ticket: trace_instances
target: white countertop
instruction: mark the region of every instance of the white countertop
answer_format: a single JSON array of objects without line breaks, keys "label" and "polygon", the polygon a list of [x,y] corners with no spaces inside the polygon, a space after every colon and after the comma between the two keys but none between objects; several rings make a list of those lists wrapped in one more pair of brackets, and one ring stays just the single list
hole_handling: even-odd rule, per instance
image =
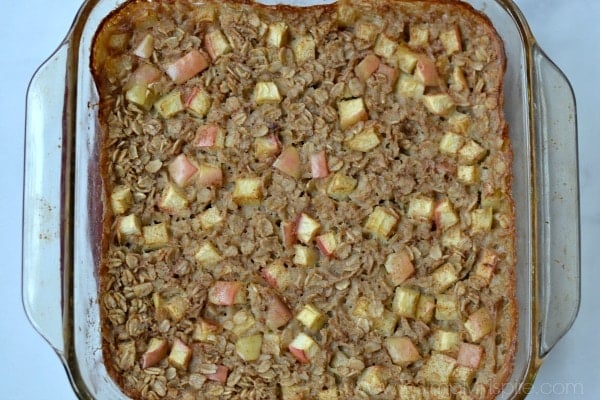
[{"label": "white countertop", "polygon": [[[5,110],[0,122],[0,133],[3,145],[0,151],[0,240],[2,252],[0,290],[0,399],[75,399],[66,374],[59,360],[48,345],[34,330],[26,318],[21,301],[21,228],[23,149],[25,95],[28,82],[38,66],[48,57],[62,40],[71,24],[81,0],[63,0],[54,3],[40,0],[4,1],[3,22],[0,26],[0,81],[0,110]],[[600,146],[600,114],[598,107],[600,84],[600,0],[516,0],[529,21],[534,34],[547,54],[565,73],[574,87],[578,109],[581,205],[582,263],[582,301],[579,316],[571,330],[552,351],[541,368],[529,398],[600,399],[600,319],[597,314],[600,307],[600,271],[594,250],[600,243],[600,178],[594,176],[600,169],[598,150]]]}]

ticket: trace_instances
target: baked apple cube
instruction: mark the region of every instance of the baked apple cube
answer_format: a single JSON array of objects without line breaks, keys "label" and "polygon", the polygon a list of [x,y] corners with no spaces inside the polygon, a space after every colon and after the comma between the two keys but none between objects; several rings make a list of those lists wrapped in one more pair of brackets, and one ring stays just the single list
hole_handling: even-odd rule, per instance
[{"label": "baked apple cube", "polygon": [[498,210],[502,208],[503,204],[505,204],[504,198],[506,194],[500,190],[492,190],[485,187],[481,195],[481,206],[485,208],[489,207],[493,210]]},{"label": "baked apple cube", "polygon": [[157,111],[163,118],[167,119],[171,118],[177,114],[185,109],[180,90],[174,90],[160,99],[154,103],[154,106]]},{"label": "baked apple cube", "polygon": [[494,323],[493,319],[489,312],[486,308],[482,307],[469,316],[467,320],[464,324],[464,326],[468,333],[472,342],[478,342],[492,331]]},{"label": "baked apple cube", "polygon": [[396,68],[383,63],[380,63],[378,68],[376,72],[380,74],[382,74],[386,76],[390,85],[393,85],[396,81],[398,79],[399,73],[398,69]]},{"label": "baked apple cube", "polygon": [[460,333],[451,331],[440,329],[435,330],[430,338],[430,343],[432,350],[443,352],[453,352],[457,350],[460,342]]},{"label": "baked apple cube", "polygon": [[386,259],[384,266],[390,280],[394,286],[398,286],[413,275],[415,271],[414,266],[409,253],[406,249],[389,254]]},{"label": "baked apple cube", "polygon": [[381,57],[388,59],[392,58],[395,52],[398,47],[397,43],[384,34],[380,34],[378,37],[374,47],[375,54]]},{"label": "baked apple cube", "polygon": [[296,179],[300,178],[300,155],[297,149],[293,146],[287,146],[281,153],[274,163],[273,162],[273,167],[290,176]]},{"label": "baked apple cube", "polygon": [[190,113],[195,116],[199,118],[204,118],[208,113],[210,109],[212,102],[210,95],[206,91],[202,89],[194,88],[186,100],[185,105]]},{"label": "baked apple cube", "polygon": [[410,200],[407,213],[408,217],[417,220],[423,220],[427,221],[432,219],[434,214],[434,203],[433,199],[426,197],[417,197]]},{"label": "baked apple cube", "polygon": [[371,303],[367,297],[363,296],[359,296],[355,301],[351,312],[353,316],[361,318],[367,318],[372,317],[369,310]]},{"label": "baked apple cube", "polygon": [[188,200],[185,193],[180,189],[172,184],[168,183],[162,195],[157,204],[160,209],[169,214],[175,214],[179,213],[187,208],[189,204]]},{"label": "baked apple cube", "polygon": [[477,184],[480,180],[481,172],[480,168],[476,165],[459,165],[457,168],[457,177],[458,181],[466,185],[472,185]]},{"label": "baked apple cube", "polygon": [[192,355],[192,349],[185,344],[184,342],[177,338],[174,341],[168,358],[169,364],[178,369],[183,370],[187,370],[188,365]]},{"label": "baked apple cube", "polygon": [[147,350],[143,353],[142,358],[141,365],[142,369],[144,369],[155,366],[167,356],[168,350],[168,341],[163,338],[157,338],[155,337],[150,339]]},{"label": "baked apple cube", "polygon": [[437,203],[434,211],[434,218],[437,228],[443,231],[459,222],[459,218],[454,210],[452,203],[448,199],[444,199]]},{"label": "baked apple cube", "polygon": [[380,61],[378,57],[372,54],[368,54],[362,61],[358,63],[354,70],[357,77],[363,82],[367,81],[370,76],[377,70],[380,64]]},{"label": "baked apple cube", "polygon": [[399,385],[398,390],[399,398],[403,400],[424,400],[425,398],[423,395],[425,389],[417,386],[405,385]]},{"label": "baked apple cube", "polygon": [[253,315],[249,310],[243,309],[235,313],[232,318],[233,322],[233,326],[230,328],[228,325],[227,327],[236,337],[240,337],[251,329],[256,324],[256,320]]},{"label": "baked apple cube", "polygon": [[417,348],[410,338],[406,337],[389,337],[384,340],[384,345],[390,356],[394,364],[406,365],[421,359],[421,357]]},{"label": "baked apple cube", "polygon": [[280,298],[274,295],[267,299],[266,312],[266,316],[265,320],[266,324],[270,329],[275,330],[287,324],[292,317],[292,313],[284,302]]},{"label": "baked apple cube", "polygon": [[236,304],[242,304],[246,303],[246,289],[244,283],[237,281],[216,281],[209,290],[208,295],[209,302],[216,305],[221,305],[228,306]]},{"label": "baked apple cube", "polygon": [[318,221],[315,220],[305,213],[301,213],[297,220],[296,225],[296,236],[300,242],[306,244],[310,244],[315,237],[318,233],[321,227]]},{"label": "baked apple cube", "polygon": [[308,267],[312,267],[316,264],[318,257],[317,253],[311,248],[301,245],[294,245],[295,252],[293,260],[293,263],[300,266]]},{"label": "baked apple cube", "polygon": [[215,322],[205,319],[200,319],[198,323],[195,324],[194,329],[192,335],[192,340],[196,341],[208,343],[216,343],[216,342],[221,331],[221,326]]},{"label": "baked apple cube", "polygon": [[478,345],[464,342],[460,344],[458,352],[457,361],[458,364],[467,367],[475,369],[479,368],[483,355],[483,348]]},{"label": "baked apple cube", "polygon": [[210,207],[199,215],[199,221],[201,226],[203,230],[209,230],[220,224],[224,219],[224,218],[219,209],[215,207]]},{"label": "baked apple cube", "polygon": [[223,182],[223,173],[221,167],[205,163],[203,163],[198,166],[197,177],[197,181],[199,185],[206,186],[220,186]]},{"label": "baked apple cube", "polygon": [[357,18],[357,13],[356,9],[352,7],[353,6],[349,4],[345,4],[339,3],[337,5],[337,11],[336,15],[338,24],[343,27],[353,27]]},{"label": "baked apple cube", "polygon": [[256,334],[250,336],[238,339],[235,344],[236,348],[236,352],[240,358],[245,361],[255,361],[260,357],[263,337],[262,334]]},{"label": "baked apple cube", "polygon": [[228,40],[220,29],[216,29],[211,31],[205,35],[205,43],[206,49],[209,54],[213,60],[232,51],[232,48]]},{"label": "baked apple cube", "polygon": [[493,222],[493,213],[491,208],[485,208],[481,209],[477,209],[471,212],[471,227],[474,232],[485,232],[491,230]]},{"label": "baked apple cube", "polygon": [[325,389],[320,391],[318,394],[318,400],[338,400],[338,390],[335,388],[328,388],[330,389]]},{"label": "baked apple cube", "polygon": [[130,88],[126,91],[125,96],[126,100],[131,103],[135,104],[146,111],[150,109],[155,99],[155,96],[152,90],[145,84],[135,84]]},{"label": "baked apple cube", "polygon": [[179,322],[184,317],[188,307],[188,303],[183,297],[179,296],[174,296],[167,301],[162,305],[162,309],[166,312],[171,320],[175,322]]},{"label": "baked apple cube", "polygon": [[409,318],[415,318],[416,314],[417,307],[420,295],[419,291],[415,289],[400,286],[396,288],[395,293],[393,300],[392,307],[393,311],[399,316]]},{"label": "baked apple cube", "polygon": [[480,161],[486,156],[487,150],[481,146],[473,140],[469,140],[459,151],[459,163],[467,165],[471,165]]},{"label": "baked apple cube", "polygon": [[454,26],[453,28],[447,31],[441,33],[439,37],[445,50],[448,55],[458,52],[462,51],[462,43],[460,31],[458,27]]},{"label": "baked apple cube", "polygon": [[183,187],[187,185],[192,177],[195,175],[198,169],[190,160],[184,153],[179,155],[169,164],[168,169],[169,175],[172,181],[176,183],[178,186]]},{"label": "baked apple cube", "polygon": [[283,221],[281,224],[282,237],[282,241],[285,247],[288,248],[293,245],[297,243],[296,230],[296,220],[291,221]]},{"label": "baked apple cube", "polygon": [[265,267],[262,271],[262,275],[263,277],[271,287],[281,290],[285,290],[291,282],[291,278],[289,273],[282,261],[278,260]]},{"label": "baked apple cube", "polygon": [[369,216],[365,224],[364,229],[373,235],[382,239],[386,239],[390,237],[398,221],[398,216],[392,211],[386,208],[380,206],[376,206]]},{"label": "baked apple cube", "polygon": [[356,37],[367,42],[371,43],[375,41],[379,33],[380,29],[377,25],[364,21],[359,21],[355,26],[354,32]]},{"label": "baked apple cube", "polygon": [[216,124],[212,123],[210,124],[203,125],[198,128],[193,144],[195,147],[202,148],[223,148],[225,139],[225,133],[221,127]]},{"label": "baked apple cube", "polygon": [[484,248],[481,253],[477,262],[474,269],[474,275],[485,282],[486,285],[489,285],[493,277],[495,268],[498,260],[497,254],[490,249]]},{"label": "baked apple cube", "polygon": [[364,121],[368,119],[368,115],[363,98],[361,97],[352,99],[340,101],[338,104],[338,110],[340,122],[340,129],[346,129],[350,127],[360,121]]},{"label": "baked apple cube", "polygon": [[460,365],[459,365],[452,371],[451,379],[452,383],[458,384],[462,386],[469,387],[471,386],[475,378],[476,374],[476,370],[472,368]]},{"label": "baked apple cube", "polygon": [[419,55],[415,53],[411,50],[405,46],[399,45],[396,50],[392,58],[394,59],[397,65],[401,70],[407,74],[412,74],[419,58]]},{"label": "baked apple cube", "polygon": [[204,55],[194,48],[185,55],[167,66],[166,71],[167,75],[177,84],[182,84],[209,67],[209,62]]},{"label": "baked apple cube", "polygon": [[453,265],[449,263],[446,263],[436,269],[431,275],[433,279],[434,287],[437,293],[440,293],[445,291],[457,282],[459,277]]},{"label": "baked apple cube", "polygon": [[273,82],[258,82],[255,87],[254,96],[255,101],[257,105],[266,104],[277,104],[281,102],[282,98],[279,92],[277,85]]},{"label": "baked apple cube", "polygon": [[294,56],[297,64],[299,65],[307,61],[314,60],[316,57],[316,42],[314,38],[309,34],[297,38],[293,41],[291,45]]},{"label": "baked apple cube", "polygon": [[450,377],[456,365],[456,360],[449,356],[438,353],[433,353],[429,359],[427,360],[418,373],[418,377],[431,385],[448,385],[450,382]]},{"label": "baked apple cube", "polygon": [[321,150],[321,151],[311,154],[310,159],[311,173],[313,178],[317,179],[322,178],[329,176],[329,170],[326,152],[325,150]]},{"label": "baked apple cube", "polygon": [[447,154],[453,155],[457,153],[462,147],[464,143],[464,138],[463,136],[453,132],[446,132],[443,136],[440,142],[439,148],[440,152]]},{"label": "baked apple cube", "polygon": [[435,318],[439,321],[451,321],[460,319],[460,314],[458,302],[455,296],[448,294],[438,294],[436,297]]},{"label": "baked apple cube", "polygon": [[154,43],[154,38],[151,34],[147,34],[133,51],[133,54],[141,58],[147,59],[151,56],[154,49],[153,47]]},{"label": "baked apple cube", "polygon": [[409,46],[413,47],[417,47],[424,46],[428,43],[429,39],[429,30],[426,26],[418,25],[411,25],[409,29]]},{"label": "baked apple cube", "polygon": [[388,376],[388,372],[384,366],[374,365],[366,368],[359,378],[357,382],[357,387],[368,394],[368,395],[375,396],[382,393],[385,389],[387,385]]},{"label": "baked apple cube", "polygon": [[225,384],[227,381],[228,374],[229,370],[227,366],[222,365],[217,365],[216,370],[214,373],[208,374],[206,376],[207,379],[213,381],[220,382],[218,383]]},{"label": "baked apple cube", "polygon": [[194,256],[197,262],[202,266],[211,266],[216,264],[220,262],[223,258],[218,250],[212,243],[208,242],[204,242]]},{"label": "baked apple cube", "polygon": [[446,116],[455,109],[455,103],[453,99],[450,95],[443,93],[439,94],[431,94],[422,96],[423,103],[429,112],[438,115],[442,116]]},{"label": "baked apple cube", "polygon": [[122,185],[114,187],[110,197],[111,205],[114,215],[123,214],[132,206],[133,202],[133,198],[131,190],[129,187]]},{"label": "baked apple cube", "polygon": [[318,344],[309,336],[302,332],[300,332],[289,345],[288,348],[293,355],[302,363],[309,363],[310,359],[314,356],[319,349]]},{"label": "baked apple cube", "polygon": [[373,319],[373,328],[379,333],[383,336],[390,336],[394,333],[398,320],[398,316],[394,313],[388,309],[384,309],[381,316]]},{"label": "baked apple cube", "polygon": [[171,237],[168,226],[168,223],[165,222],[143,227],[144,247],[149,250],[155,250],[165,246],[170,242],[170,237]]},{"label": "baked apple cube", "polygon": [[283,22],[274,22],[269,25],[268,28],[266,41],[267,43],[267,47],[273,47],[278,48],[282,47],[285,43],[287,38],[288,30],[288,25]]},{"label": "baked apple cube", "polygon": [[257,177],[251,177],[247,178],[240,178],[235,181],[235,185],[232,198],[234,202],[239,205],[244,205],[257,206],[261,204],[263,196],[262,189],[262,180]]},{"label": "baked apple cube", "polygon": [[266,136],[256,138],[254,142],[254,146],[255,156],[259,159],[265,159],[274,156],[278,155],[281,151],[281,144],[279,138],[274,134]]},{"label": "baked apple cube", "polygon": [[152,83],[159,81],[162,76],[162,72],[152,64],[142,63],[135,69],[124,87],[126,90],[136,85],[143,85],[147,87]]},{"label": "baked apple cube", "polygon": [[348,147],[353,150],[363,152],[368,152],[370,151],[379,145],[381,141],[374,127],[370,127],[362,131],[354,136],[346,142]]},{"label": "baked apple cube", "polygon": [[466,239],[465,238],[459,226],[453,226],[444,232],[441,239],[442,244],[444,247],[453,248],[451,247],[457,248],[461,246]]},{"label": "baked apple cube", "polygon": [[336,249],[338,245],[338,240],[336,234],[333,232],[328,232],[323,234],[316,237],[316,242],[317,246],[325,256],[329,257],[333,257]]},{"label": "baked apple cube", "polygon": [[426,323],[430,322],[434,315],[435,309],[435,300],[433,296],[427,295],[421,295],[418,300],[416,312],[416,318]]},{"label": "baked apple cube", "polygon": [[327,319],[326,315],[313,305],[311,304],[306,304],[302,309],[296,316],[296,319],[304,325],[304,326],[312,331],[317,331],[323,326]]},{"label": "baked apple cube", "polygon": [[470,115],[466,114],[456,111],[454,111],[449,115],[448,120],[449,123],[455,131],[464,134],[468,133],[472,121]]},{"label": "baked apple cube", "polygon": [[429,57],[425,56],[420,56],[416,64],[415,68],[414,77],[421,82],[426,86],[438,86],[440,82],[440,78],[438,74],[436,65]]},{"label": "baked apple cube", "polygon": [[423,95],[425,89],[425,85],[411,75],[401,73],[399,78],[396,84],[395,92],[399,97],[406,98],[415,98],[419,97]]},{"label": "baked apple cube", "polygon": [[353,192],[357,185],[357,181],[355,178],[345,175],[341,173],[335,173],[332,177],[327,187],[327,194],[331,197],[337,200],[342,200],[346,198]]}]

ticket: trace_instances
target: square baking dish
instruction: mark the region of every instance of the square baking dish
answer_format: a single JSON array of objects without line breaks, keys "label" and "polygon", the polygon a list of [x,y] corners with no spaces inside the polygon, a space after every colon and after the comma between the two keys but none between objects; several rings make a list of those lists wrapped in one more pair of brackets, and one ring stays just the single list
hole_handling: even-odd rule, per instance
[{"label": "square baking dish", "polygon": [[[92,41],[101,21],[123,1],[89,0],[82,5],[66,38],[56,51],[38,70],[31,81],[27,98],[23,232],[23,302],[30,321],[55,350],[65,367],[75,392],[82,399],[128,399],[107,374],[102,358],[99,309],[97,296],[103,207],[102,185],[99,173],[99,129],[96,118],[98,97],[89,66]],[[470,5],[488,15],[504,42],[507,59],[505,83],[505,110],[513,152],[513,196],[515,201],[517,266],[516,271],[517,295],[519,316],[517,349],[512,376],[500,390],[499,399],[523,399],[532,387],[536,372],[550,350],[572,325],[578,311],[580,296],[580,269],[577,137],[575,100],[567,79],[538,46],[522,14],[511,0],[469,0]],[[295,5],[317,4],[321,2],[291,1]]]}]

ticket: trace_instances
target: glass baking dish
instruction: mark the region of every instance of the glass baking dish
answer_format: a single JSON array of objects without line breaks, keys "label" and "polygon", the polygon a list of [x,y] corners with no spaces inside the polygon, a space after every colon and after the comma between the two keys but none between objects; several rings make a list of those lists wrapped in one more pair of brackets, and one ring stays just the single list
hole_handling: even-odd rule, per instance
[{"label": "glass baking dish", "polygon": [[[74,390],[81,399],[127,399],[112,381],[103,365],[97,292],[97,274],[101,240],[102,189],[98,165],[98,129],[96,119],[97,94],[89,67],[91,43],[100,21],[124,0],[88,0],[82,5],[66,38],[53,55],[41,66],[32,79],[27,97],[23,231],[23,302],[31,323],[55,350],[65,367]],[[468,0],[470,4],[488,16],[504,41],[507,60],[504,108],[509,127],[513,153],[513,193],[515,201],[517,244],[517,295],[519,308],[518,345],[512,377],[501,389],[498,399],[523,399],[533,386],[536,372],[550,350],[572,325],[578,311],[580,296],[580,256],[577,139],[575,100],[569,82],[538,46],[522,14],[511,0]],[[291,0],[290,4],[307,4],[312,2]]]}]

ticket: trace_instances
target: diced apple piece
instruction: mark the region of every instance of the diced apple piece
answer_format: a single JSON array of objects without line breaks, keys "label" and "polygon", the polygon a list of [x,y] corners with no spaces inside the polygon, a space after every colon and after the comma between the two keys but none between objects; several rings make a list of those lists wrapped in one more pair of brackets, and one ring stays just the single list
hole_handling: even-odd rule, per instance
[{"label": "diced apple piece", "polygon": [[436,115],[445,116],[454,110],[455,104],[454,100],[450,95],[443,93],[439,94],[432,94],[423,96],[423,102],[428,111]]},{"label": "diced apple piece", "polygon": [[296,316],[296,319],[309,329],[313,331],[318,331],[323,325],[326,322],[327,316],[312,304],[306,304],[302,309]]},{"label": "diced apple piece", "polygon": [[181,94],[180,90],[174,90],[157,101],[154,106],[158,112],[163,118],[167,119],[171,118],[180,112],[184,110],[184,105],[182,101]]},{"label": "diced apple piece", "polygon": [[167,184],[167,185],[162,195],[157,204],[159,208],[169,214],[175,214],[179,213],[187,208],[189,204],[189,202],[185,194],[182,190],[171,184]]},{"label": "diced apple piece", "polygon": [[356,75],[361,81],[365,82],[378,68],[380,64],[380,61],[378,57],[372,54],[368,54],[362,61],[358,63],[354,70]]},{"label": "diced apple piece", "polygon": [[192,339],[196,341],[210,343],[214,343],[217,341],[218,335],[221,331],[221,327],[215,322],[205,319],[201,319],[194,327],[192,335]]},{"label": "diced apple piece", "polygon": [[440,329],[435,330],[430,338],[430,343],[432,350],[443,352],[453,352],[457,350],[460,340],[460,334],[456,332]]},{"label": "diced apple piece", "polygon": [[465,238],[459,226],[453,226],[444,232],[441,239],[442,244],[444,247],[457,248],[461,246],[466,239]]},{"label": "diced apple piece", "polygon": [[464,366],[458,365],[453,371],[451,377],[451,381],[456,384],[467,387],[471,386],[475,378],[476,374],[476,370],[472,368]]},{"label": "diced apple piece", "polygon": [[434,315],[435,309],[435,300],[432,296],[426,295],[421,295],[418,300],[416,312],[416,318],[426,323],[430,322]]},{"label": "diced apple piece", "polygon": [[458,352],[457,361],[458,364],[463,366],[468,367],[475,369],[479,368],[483,355],[483,348],[478,345],[464,342],[460,344]]},{"label": "diced apple piece", "polygon": [[462,51],[462,43],[460,31],[458,27],[454,26],[453,28],[447,31],[441,33],[439,37],[445,50],[448,55],[458,52]]},{"label": "diced apple piece", "polygon": [[394,67],[389,66],[383,63],[380,63],[378,68],[376,72],[380,74],[382,74],[386,76],[390,85],[393,85],[396,81],[398,79],[399,73],[398,69]]},{"label": "diced apple piece", "polygon": [[446,385],[450,383],[450,377],[456,365],[456,360],[449,356],[438,353],[433,353],[429,359],[425,362],[418,374],[418,377],[431,385]]},{"label": "diced apple piece", "polygon": [[421,82],[426,86],[438,86],[440,82],[440,78],[438,74],[436,65],[429,57],[425,56],[420,56],[416,64],[414,75],[415,78]]},{"label": "diced apple piece", "polygon": [[244,304],[246,301],[246,291],[244,283],[237,281],[216,281],[209,290],[208,297],[209,302],[216,305],[223,305],[227,306],[237,304]]},{"label": "diced apple piece", "polygon": [[143,227],[143,231],[144,243],[145,248],[149,250],[155,250],[165,246],[170,242],[170,237],[171,237],[168,226],[168,223],[164,222],[158,224],[146,226]]},{"label": "diced apple piece", "polygon": [[435,208],[434,213],[434,218],[437,228],[443,231],[459,222],[459,218],[454,210],[452,203],[447,198],[438,202]]},{"label": "diced apple piece", "polygon": [[336,249],[338,245],[338,240],[336,234],[333,232],[328,232],[323,234],[316,237],[316,242],[317,246],[325,256],[329,257],[333,257]]},{"label": "diced apple piece", "polygon": [[199,118],[204,118],[208,113],[212,104],[212,100],[209,94],[203,89],[199,89],[195,87],[185,101],[185,105],[190,113],[195,116]]},{"label": "diced apple piece", "polygon": [[449,263],[446,263],[436,269],[431,275],[433,279],[435,289],[437,293],[441,293],[445,291],[457,282],[459,277],[453,265]]},{"label": "diced apple piece", "polygon": [[296,228],[296,220],[291,221],[283,221],[281,224],[282,237],[282,241],[285,247],[288,248],[293,245],[297,243]]},{"label": "diced apple piece", "polygon": [[504,203],[504,199],[505,195],[502,191],[498,190],[493,190],[490,188],[484,188],[481,195],[481,206],[485,208],[492,208],[492,210],[497,210],[501,209]]},{"label": "diced apple piece", "polygon": [[205,43],[206,49],[213,60],[215,60],[219,57],[232,51],[232,48],[228,40],[220,29],[216,29],[211,31],[205,35]]},{"label": "diced apple piece", "polygon": [[417,197],[410,200],[408,209],[407,213],[408,217],[417,220],[430,220],[433,218],[434,210],[434,203],[433,199],[426,197]]},{"label": "diced apple piece", "polygon": [[259,137],[255,139],[254,144],[255,156],[260,159],[263,159],[277,155],[281,152],[281,143],[277,135],[273,134],[263,137]]},{"label": "diced apple piece", "polygon": [[167,75],[177,84],[182,84],[209,67],[209,62],[204,55],[194,48],[185,55],[167,66],[166,71]]},{"label": "diced apple piece", "polygon": [[478,342],[492,331],[494,322],[490,314],[487,309],[482,307],[469,316],[467,320],[464,324],[465,328],[469,334],[471,341]]},{"label": "diced apple piece", "polygon": [[409,29],[409,46],[414,47],[418,47],[427,45],[429,38],[429,31],[426,26],[418,25],[411,25]]},{"label": "diced apple piece", "polygon": [[222,128],[216,124],[212,123],[211,124],[201,125],[198,129],[193,143],[195,147],[204,148],[223,148],[224,144],[225,134]]},{"label": "diced apple piece", "polygon": [[396,287],[395,293],[392,305],[393,311],[398,315],[402,317],[411,318],[415,318],[416,314],[417,307],[420,295],[420,293],[418,290],[406,287]]},{"label": "diced apple piece", "polygon": [[168,350],[168,341],[163,338],[151,338],[147,349],[142,356],[141,367],[144,369],[155,366],[167,356]]},{"label": "diced apple piece", "polygon": [[419,55],[415,53],[407,47],[401,45],[397,47],[397,48],[392,58],[394,59],[397,65],[401,70],[407,74],[412,74],[416,66],[417,62],[419,58]]},{"label": "diced apple piece", "polygon": [[233,201],[239,205],[244,205],[257,206],[261,204],[263,196],[262,189],[262,180],[256,176],[252,178],[240,178],[235,181],[235,185],[233,193]]},{"label": "diced apple piece", "polygon": [[476,165],[459,165],[457,168],[457,177],[458,181],[466,185],[472,185],[477,184],[480,180],[481,172],[480,168]]},{"label": "diced apple piece", "polygon": [[126,100],[132,103],[137,105],[143,109],[148,110],[151,108],[155,98],[154,94],[150,88],[145,84],[136,84],[129,88],[126,92],[125,96]]},{"label": "diced apple piece", "polygon": [[486,156],[487,150],[485,149],[473,140],[469,140],[458,152],[459,156],[459,160],[462,164],[471,165],[480,161]]},{"label": "diced apple piece", "polygon": [[204,242],[194,256],[197,262],[202,266],[211,266],[216,264],[220,262],[223,258],[218,250],[212,243],[208,242]]},{"label": "diced apple piece", "polygon": [[477,262],[474,269],[474,275],[484,281],[487,286],[493,277],[495,268],[498,260],[497,254],[490,249],[484,248],[481,253]]},{"label": "diced apple piece", "polygon": [[392,211],[384,207],[376,206],[367,219],[364,229],[375,236],[386,240],[392,233],[398,221],[398,216]]},{"label": "diced apple piece", "polygon": [[308,267],[312,267],[316,264],[318,257],[316,252],[311,248],[301,245],[294,245],[295,252],[293,260],[293,263],[300,266]]},{"label": "diced apple piece", "polygon": [[460,319],[460,314],[458,302],[456,298],[452,295],[448,294],[437,294],[436,299],[435,318],[439,321],[451,321]]},{"label": "diced apple piece", "polygon": [[340,129],[346,129],[350,127],[360,121],[364,121],[368,119],[368,115],[363,98],[359,97],[354,99],[340,101],[338,104],[338,110],[340,121]]},{"label": "diced apple piece", "polygon": [[389,337],[384,340],[384,345],[393,361],[395,364],[404,365],[409,364],[418,360],[422,358],[421,357],[417,348],[409,337]]},{"label": "diced apple piece", "polygon": [[129,187],[122,185],[114,187],[110,197],[111,205],[114,215],[123,214],[130,208],[133,203],[133,198],[131,190]]},{"label": "diced apple piece", "polygon": [[223,182],[223,173],[221,167],[216,166],[204,163],[203,163],[198,166],[197,181],[200,185],[205,186],[220,186]]},{"label": "diced apple piece", "polygon": [[309,34],[304,36],[299,37],[294,40],[291,45],[294,56],[297,64],[301,64],[307,61],[314,60],[316,57],[316,42],[314,38]]},{"label": "diced apple piece", "polygon": [[224,219],[224,218],[219,209],[215,207],[210,207],[199,215],[199,221],[203,230],[209,230],[220,224]]},{"label": "diced apple piece", "polygon": [[281,102],[282,98],[279,92],[277,85],[273,82],[258,82],[255,87],[254,94],[255,103],[258,105],[265,104],[277,104]]},{"label": "diced apple piece", "polygon": [[233,325],[230,330],[236,337],[240,337],[256,325],[256,320],[253,315],[249,310],[243,309],[236,312],[233,316]]},{"label": "diced apple piece", "polygon": [[133,51],[133,54],[141,58],[147,59],[151,56],[154,49],[153,46],[154,42],[154,38],[151,34],[147,34]]},{"label": "diced apple piece", "polygon": [[276,160],[273,164],[273,167],[290,176],[297,179],[300,177],[300,155],[297,149],[293,146],[289,146],[284,149]]},{"label": "diced apple piece", "polygon": [[310,244],[315,237],[319,231],[321,226],[318,221],[315,220],[305,213],[301,213],[296,222],[296,236],[300,241],[305,244]]},{"label": "diced apple piece", "polygon": [[288,348],[293,355],[302,363],[309,363],[311,358],[313,357],[318,350],[318,344],[309,336],[302,332],[300,332],[289,345]]},{"label": "diced apple piece", "polygon": [[464,134],[468,132],[471,125],[471,117],[467,114],[462,113],[457,111],[455,111],[449,115],[448,119],[448,123],[458,132]]},{"label": "diced apple piece", "polygon": [[337,7],[337,11],[336,16],[338,24],[343,27],[349,27],[354,26],[357,17],[357,13],[355,8],[353,8],[351,4],[336,3]]},{"label": "diced apple piece", "polygon": [[443,136],[440,142],[439,148],[442,153],[448,154],[452,155],[457,153],[462,147],[464,143],[464,136],[460,135],[453,132],[446,132]]},{"label": "diced apple piece", "polygon": [[493,222],[493,213],[491,208],[485,208],[481,209],[477,209],[471,212],[471,227],[474,232],[485,232],[491,230]]},{"label": "diced apple piece", "polygon": [[292,318],[292,314],[287,306],[280,298],[274,295],[267,300],[266,313],[266,324],[270,329],[274,330],[279,328],[285,325]]},{"label": "diced apple piece", "polygon": [[362,390],[368,394],[368,395],[375,396],[382,393],[385,389],[387,385],[388,375],[385,366],[374,365],[366,368],[358,380],[357,383],[358,388]]},{"label": "diced apple piece", "polygon": [[330,389],[325,389],[320,391],[318,394],[318,400],[338,400],[338,389],[334,388],[328,388]]},{"label": "diced apple piece", "polygon": [[355,301],[351,313],[354,316],[361,318],[368,318],[371,316],[369,310],[371,303],[367,297],[363,296],[359,296]]},{"label": "diced apple piece", "polygon": [[364,21],[360,21],[356,24],[354,32],[356,37],[360,39],[370,43],[375,42],[380,29],[376,25],[369,22]]},{"label": "diced apple piece", "polygon": [[326,152],[324,149],[315,153],[311,154],[310,159],[311,173],[313,178],[324,178],[329,176],[329,171]]},{"label": "diced apple piece", "polygon": [[162,309],[166,312],[171,320],[175,322],[179,322],[184,317],[188,307],[188,303],[183,297],[179,296],[174,296],[167,301],[162,305]]},{"label": "diced apple piece", "polygon": [[185,344],[184,342],[177,338],[174,341],[168,358],[169,364],[178,369],[183,370],[187,370],[188,365],[192,355],[192,349]]},{"label": "diced apple piece", "polygon": [[127,82],[125,86],[126,89],[130,88],[136,85],[141,85],[146,87],[150,84],[159,81],[162,75],[162,72],[152,64],[141,64],[131,75]]},{"label": "diced apple piece", "polygon": [[399,385],[398,390],[399,398],[403,400],[422,400],[424,399],[423,395],[424,389],[420,387],[416,386],[406,385]]},{"label": "diced apple piece", "polygon": [[208,380],[219,382],[219,383],[224,384],[227,382],[227,379],[229,371],[228,367],[227,367],[223,365],[217,365],[216,370],[214,373],[208,374],[206,376]]},{"label": "diced apple piece", "polygon": [[419,97],[423,94],[425,89],[425,85],[411,75],[406,74],[402,73],[399,78],[396,84],[396,93],[399,97],[408,98],[415,98]]},{"label": "diced apple piece", "polygon": [[171,180],[181,187],[184,187],[196,173],[198,169],[196,167],[187,157],[186,155],[182,153],[175,158],[168,166],[168,170]]},{"label": "diced apple piece", "polygon": [[406,249],[389,254],[387,257],[384,265],[389,278],[394,286],[398,286],[413,275],[415,271],[410,255]]},{"label": "diced apple piece", "polygon": [[376,128],[371,127],[362,131],[354,136],[346,142],[348,147],[353,150],[363,152],[368,152],[370,151],[379,145],[381,141],[375,129]]},{"label": "diced apple piece", "polygon": [[329,182],[327,189],[327,194],[331,197],[338,200],[343,200],[353,192],[357,185],[357,180],[349,176],[347,176],[341,173],[335,173]]},{"label": "diced apple piece", "polygon": [[255,361],[260,357],[263,337],[262,334],[257,334],[242,338],[241,338],[236,341],[236,352],[240,358],[245,361]]},{"label": "diced apple piece", "polygon": [[374,52],[379,56],[384,58],[389,59],[393,56],[395,52],[398,47],[397,43],[384,34],[380,34],[378,37],[374,47]]},{"label": "diced apple piece", "polygon": [[288,29],[288,25],[283,22],[274,22],[269,25],[267,35],[266,41],[267,43],[267,47],[272,47],[279,48],[284,45],[287,38]]},{"label": "diced apple piece", "polygon": [[262,271],[262,275],[269,285],[274,288],[281,290],[285,290],[289,286],[290,282],[290,275],[286,268],[282,262],[278,260],[272,263],[265,267]]},{"label": "diced apple piece", "polygon": [[381,317],[373,319],[373,328],[383,336],[390,336],[394,333],[398,320],[398,316],[394,313],[389,310],[384,309]]}]

